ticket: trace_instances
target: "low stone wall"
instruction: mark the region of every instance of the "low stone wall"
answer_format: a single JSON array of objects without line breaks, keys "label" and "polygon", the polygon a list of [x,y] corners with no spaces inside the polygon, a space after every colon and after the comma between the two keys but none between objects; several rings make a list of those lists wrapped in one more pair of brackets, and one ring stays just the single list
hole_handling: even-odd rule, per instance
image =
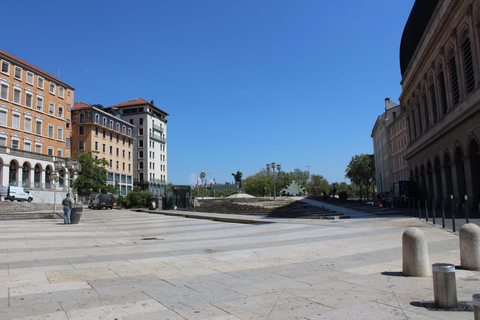
[{"label": "low stone wall", "polygon": [[[15,201],[14,202],[8,201],[4,201],[0,203],[0,213],[21,212],[47,211],[53,211],[53,204],[49,204],[41,203],[29,202],[31,203],[25,201],[21,202]],[[56,204],[57,211],[61,211],[62,207],[60,203],[61,199],[60,202]]]}]

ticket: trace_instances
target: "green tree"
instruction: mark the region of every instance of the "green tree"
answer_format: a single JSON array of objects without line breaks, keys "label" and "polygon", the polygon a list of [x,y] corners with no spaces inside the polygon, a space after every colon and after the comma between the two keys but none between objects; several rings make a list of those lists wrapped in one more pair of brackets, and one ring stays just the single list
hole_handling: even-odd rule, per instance
[{"label": "green tree", "polygon": [[303,171],[300,169],[297,168],[292,172],[290,174],[291,179],[295,181],[300,185],[304,187],[306,186],[310,175],[308,171]]},{"label": "green tree", "polygon": [[[367,197],[368,199],[368,190],[374,178],[374,173],[372,169],[372,160],[368,154],[362,154],[353,156],[345,171],[345,177],[350,179],[351,182],[359,186],[364,186],[366,189]],[[361,187],[360,189],[360,195],[362,198]]]},{"label": "green tree", "polygon": [[329,194],[330,192],[331,187],[327,180],[321,175],[312,174],[310,178],[310,182],[308,186],[307,190],[309,190],[311,195],[319,196],[323,194],[324,193]]},{"label": "green tree", "polygon": [[82,169],[79,173],[77,178],[74,183],[74,188],[78,190],[79,194],[88,196],[92,193],[97,193],[106,188],[107,175],[107,171],[105,167],[109,164],[106,160],[102,159],[95,159],[92,153],[99,153],[90,151],[81,154],[75,159],[82,165]]},{"label": "green tree", "polygon": [[248,194],[258,197],[265,196],[265,187],[267,187],[267,194],[273,192],[273,183],[272,176],[267,173],[265,169],[261,169],[259,172],[251,176],[249,176],[244,180],[245,192]]}]

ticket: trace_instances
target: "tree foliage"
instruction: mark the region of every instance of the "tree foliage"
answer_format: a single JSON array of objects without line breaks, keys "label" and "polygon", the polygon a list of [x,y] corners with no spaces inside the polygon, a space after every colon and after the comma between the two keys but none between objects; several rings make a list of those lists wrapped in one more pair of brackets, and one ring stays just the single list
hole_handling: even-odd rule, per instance
[{"label": "tree foliage", "polygon": [[105,167],[109,164],[106,160],[102,159],[95,159],[92,153],[99,153],[90,151],[81,154],[75,159],[82,165],[82,170],[78,173],[78,177],[74,183],[74,188],[77,189],[79,194],[88,196],[93,193],[98,193],[101,191],[106,189],[107,171]]},{"label": "tree foliage", "polygon": [[117,197],[117,201],[116,202],[119,206],[127,208],[147,208],[151,207],[152,203],[154,200],[153,194],[149,191],[145,190],[131,190],[126,197],[121,196]]},{"label": "tree foliage", "polygon": [[[374,171],[372,167],[373,162],[368,154],[361,154],[353,156],[345,171],[345,177],[350,179],[351,182],[359,186],[365,186],[367,193],[368,198],[368,189],[372,182],[374,178]],[[360,190],[360,196],[361,194],[361,188]]]}]

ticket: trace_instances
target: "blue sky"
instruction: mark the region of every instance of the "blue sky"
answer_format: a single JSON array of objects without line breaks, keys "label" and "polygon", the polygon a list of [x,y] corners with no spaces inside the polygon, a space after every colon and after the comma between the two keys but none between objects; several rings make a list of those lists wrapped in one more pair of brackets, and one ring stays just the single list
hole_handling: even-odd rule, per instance
[{"label": "blue sky", "polygon": [[384,112],[384,100],[387,96],[397,103],[401,92],[399,61],[399,48],[402,31],[415,0],[290,0],[254,0],[89,1],[29,1],[19,0],[2,2],[2,49],[51,73],[75,88],[75,100],[108,106],[140,97],[149,101],[170,114],[167,130],[168,180],[175,184],[192,184],[191,178],[203,171],[218,183],[233,181],[232,173],[242,169],[244,177],[255,173],[271,162],[280,163],[286,172],[298,168],[322,175],[330,182],[344,182],[345,169],[353,155],[373,152],[371,131],[378,115]]}]

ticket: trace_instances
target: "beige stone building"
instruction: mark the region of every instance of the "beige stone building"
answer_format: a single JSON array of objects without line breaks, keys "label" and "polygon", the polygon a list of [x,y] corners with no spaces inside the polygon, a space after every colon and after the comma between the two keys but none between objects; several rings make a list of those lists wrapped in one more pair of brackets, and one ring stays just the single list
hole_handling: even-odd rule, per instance
[{"label": "beige stone building", "polygon": [[72,110],[72,154],[74,158],[79,154],[85,152],[92,151],[94,157],[106,160],[108,164],[106,168],[108,172],[107,179],[107,184],[116,187],[122,196],[126,196],[133,188],[134,156],[133,152],[134,146],[134,142],[133,133],[134,125],[119,118],[94,106],[79,102],[76,102]]},{"label": "beige stone building", "polygon": [[[74,97],[74,89],[63,81],[43,70],[7,52],[0,50],[0,151],[0,181],[1,185],[21,186],[35,190],[34,201],[49,202],[54,199],[47,200],[44,193],[43,198],[39,196],[42,192],[53,188],[50,178],[55,169],[54,160],[62,161],[71,154],[70,150],[71,121],[70,110],[73,105]],[[57,190],[66,190],[67,181],[66,177],[67,171],[65,167],[60,173],[60,179]]]},{"label": "beige stone building", "polygon": [[421,199],[449,199],[452,195],[458,204],[465,203],[465,196],[470,207],[476,207],[480,200],[480,158],[479,154],[480,122],[480,38],[479,28],[480,18],[480,1],[468,0],[453,0],[421,1],[417,0],[411,12],[403,33],[400,50],[400,65],[402,74],[400,104],[405,107],[405,117],[408,134],[408,145],[405,156],[408,163],[409,177],[417,183]]}]

